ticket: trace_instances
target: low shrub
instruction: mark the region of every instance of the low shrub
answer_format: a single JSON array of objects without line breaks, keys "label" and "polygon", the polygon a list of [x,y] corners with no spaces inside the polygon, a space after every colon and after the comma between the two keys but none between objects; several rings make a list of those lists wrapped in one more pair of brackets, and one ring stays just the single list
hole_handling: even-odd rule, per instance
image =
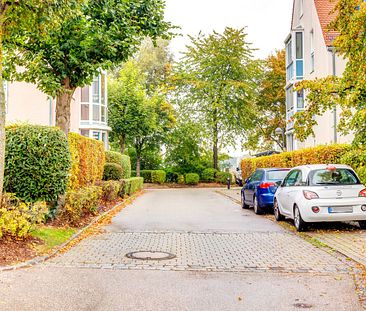
[{"label": "low shrub", "polygon": [[340,163],[348,165],[352,167],[356,172],[360,178],[362,183],[366,186],[366,150],[364,149],[353,149],[343,154],[343,155],[340,161]]},{"label": "low shrub", "polygon": [[178,178],[178,182],[177,180],[178,184],[185,184],[185,179],[184,175],[179,175]]},{"label": "low shrub", "polygon": [[70,151],[65,134],[59,128],[35,125],[13,125],[6,128],[5,176],[4,181],[4,187],[7,192],[13,193],[19,198],[27,202],[46,201],[48,202],[57,201],[58,196],[65,193],[67,186],[71,164]]},{"label": "low shrub", "polygon": [[103,189],[99,186],[91,186],[76,190],[69,191],[66,195],[65,203],[60,212],[62,218],[73,225],[77,225],[81,217],[87,214],[96,214],[103,194]]},{"label": "low shrub", "polygon": [[70,190],[76,190],[88,186],[95,185],[96,181],[102,180],[103,176],[105,160],[105,154],[103,142],[93,139],[85,137],[76,133],[70,133],[68,137],[72,161],[72,166],[70,174],[70,178],[68,188]]},{"label": "low shrub", "polygon": [[232,181],[232,174],[227,172],[218,172],[217,171],[215,180],[217,183],[226,184],[227,184],[228,180],[229,177],[231,183]]},{"label": "low shrub", "polygon": [[119,195],[120,189],[120,181],[110,180],[108,181],[103,182],[102,187],[103,195],[103,199],[107,201],[113,201],[117,199]]},{"label": "low shrub", "polygon": [[152,183],[152,170],[141,170],[140,173],[140,177],[143,177],[145,183]]},{"label": "low shrub", "polygon": [[194,173],[189,173],[185,175],[185,183],[189,185],[197,185],[199,182],[200,178],[198,174]]},{"label": "low shrub", "polygon": [[47,203],[43,202],[27,203],[21,201],[20,199],[16,198],[14,194],[4,194],[0,203],[0,238],[5,235],[9,235],[14,237],[21,238],[26,237],[36,223],[37,224],[43,222],[48,211]]},{"label": "low shrub", "polygon": [[106,163],[104,166],[103,180],[107,181],[110,180],[117,180],[122,179],[123,174],[123,170],[121,166],[121,165],[114,163]]},{"label": "low shrub", "polygon": [[151,179],[152,183],[154,183],[163,184],[166,180],[166,174],[164,170],[152,170],[151,173]]},{"label": "low shrub", "polygon": [[121,179],[120,181],[120,185],[119,196],[123,198],[126,195],[131,195],[140,190],[143,188],[143,182],[144,182],[142,177],[131,177],[133,178],[125,179]]},{"label": "low shrub", "polygon": [[218,171],[216,169],[212,168],[207,168],[202,172],[201,176],[201,180],[205,182],[214,182],[216,177],[216,175]]},{"label": "low shrub", "polygon": [[166,182],[171,183],[176,183],[178,182],[179,174],[175,172],[169,171],[167,171],[166,174]]},{"label": "low shrub", "polygon": [[131,161],[129,156],[127,155],[122,155],[122,159],[121,164],[123,170],[123,174],[122,178],[127,179],[131,177]]},{"label": "low shrub", "polygon": [[124,155],[118,152],[110,151],[106,151],[105,154],[107,163],[114,163],[120,165],[122,168],[122,177],[120,178],[126,179],[131,177],[131,164],[130,157],[126,155]]},{"label": "low shrub", "polygon": [[291,152],[284,152],[280,154],[256,158],[243,159],[241,164],[243,180],[247,179],[257,168],[287,167],[289,168],[301,165],[327,163],[341,163],[343,155],[344,155],[349,151],[351,147],[350,145],[335,144],[333,145],[327,145],[311,148],[307,148]]}]

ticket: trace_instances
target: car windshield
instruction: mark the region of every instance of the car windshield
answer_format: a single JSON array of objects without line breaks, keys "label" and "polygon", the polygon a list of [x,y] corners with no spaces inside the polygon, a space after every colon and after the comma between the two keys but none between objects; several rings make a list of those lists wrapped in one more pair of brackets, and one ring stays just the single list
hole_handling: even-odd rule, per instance
[{"label": "car windshield", "polygon": [[349,185],[360,184],[359,180],[355,173],[351,169],[338,168],[331,170],[327,169],[315,170],[310,172],[309,179],[309,184],[312,185]]},{"label": "car windshield", "polygon": [[287,174],[288,172],[288,170],[276,170],[272,171],[267,171],[266,174],[266,179],[270,181],[272,181],[283,180]]}]

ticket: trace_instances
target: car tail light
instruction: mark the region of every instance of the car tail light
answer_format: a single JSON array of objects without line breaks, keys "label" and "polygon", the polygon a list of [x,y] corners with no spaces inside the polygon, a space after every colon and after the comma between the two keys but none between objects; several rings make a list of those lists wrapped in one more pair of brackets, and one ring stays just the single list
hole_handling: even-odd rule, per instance
[{"label": "car tail light", "polygon": [[359,197],[366,197],[366,188],[364,189],[359,192]]},{"label": "car tail light", "polygon": [[318,194],[312,191],[310,191],[304,190],[303,193],[304,197],[308,200],[317,199],[319,198]]},{"label": "car tail light", "polygon": [[273,186],[275,186],[277,185],[273,182],[264,182],[260,184],[260,188],[263,189],[268,189]]}]

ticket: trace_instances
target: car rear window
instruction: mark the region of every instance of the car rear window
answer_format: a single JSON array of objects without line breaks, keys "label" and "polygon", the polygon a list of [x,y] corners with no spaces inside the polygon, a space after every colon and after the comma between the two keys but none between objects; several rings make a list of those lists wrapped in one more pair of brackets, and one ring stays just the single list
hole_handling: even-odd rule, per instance
[{"label": "car rear window", "polygon": [[283,180],[286,176],[288,172],[288,170],[277,170],[273,171],[267,171],[266,174],[266,179],[271,181],[272,180]]},{"label": "car rear window", "polygon": [[360,184],[360,182],[354,171],[348,169],[339,168],[332,170],[327,169],[315,170],[309,173],[309,184],[312,185],[347,185]]}]

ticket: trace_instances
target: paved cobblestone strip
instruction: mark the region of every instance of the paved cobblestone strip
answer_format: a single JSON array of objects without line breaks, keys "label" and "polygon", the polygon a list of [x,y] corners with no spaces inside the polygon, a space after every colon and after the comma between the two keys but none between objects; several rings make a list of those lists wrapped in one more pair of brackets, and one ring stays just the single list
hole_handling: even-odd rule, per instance
[{"label": "paved cobblestone strip", "polygon": [[[223,271],[237,272],[246,271],[269,271],[298,272],[347,272],[347,267],[334,257],[293,235],[286,233],[194,233],[172,232],[122,232],[118,233],[108,233],[87,239],[66,253],[47,262],[46,265],[73,267],[120,269],[143,269],[176,270]],[[169,260],[139,260],[127,258],[126,254],[134,251],[163,251],[175,254],[176,258]]]},{"label": "paved cobblestone strip", "polygon": [[354,232],[330,233],[326,232],[321,234],[309,234],[316,238],[320,241],[335,249],[350,258],[360,263],[366,267],[366,234],[363,232],[358,233]]}]

